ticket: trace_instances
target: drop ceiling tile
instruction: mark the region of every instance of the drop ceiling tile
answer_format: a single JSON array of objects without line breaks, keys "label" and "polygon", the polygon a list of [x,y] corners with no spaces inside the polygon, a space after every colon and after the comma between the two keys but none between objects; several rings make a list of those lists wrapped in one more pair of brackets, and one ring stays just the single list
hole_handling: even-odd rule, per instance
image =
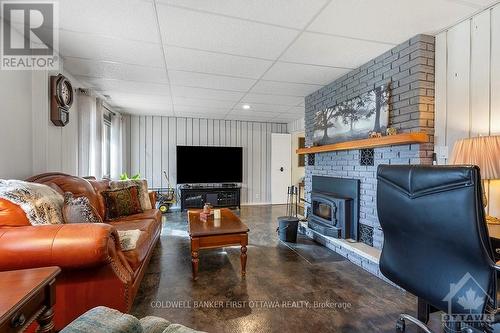
[{"label": "drop ceiling tile", "polygon": [[303,97],[323,87],[320,85],[315,85],[295,83],[268,81],[261,80],[252,88],[250,92],[253,93],[274,94],[279,95],[298,96]]},{"label": "drop ceiling tile", "polygon": [[118,0],[87,0],[83,1],[79,0],[65,0],[59,1],[60,11],[60,27],[67,30],[117,37],[117,38],[138,40],[143,41],[150,41],[158,43],[160,39],[156,24],[154,8],[151,2],[136,0],[130,0],[126,1]]},{"label": "drop ceiling tile", "polygon": [[116,104],[125,105],[125,104],[146,106],[153,105],[162,105],[171,109],[172,107],[172,101],[170,96],[158,95],[132,94],[128,93],[116,92],[111,95],[110,93],[110,98],[108,101]]},{"label": "drop ceiling tile", "polygon": [[159,5],[159,11],[161,28],[164,42],[168,45],[187,47],[205,50],[238,55],[258,57],[269,59],[276,59],[290,42],[297,36],[299,31],[257,23],[216,15],[197,12],[163,5]]},{"label": "drop ceiling tile", "polygon": [[246,92],[257,80],[230,77],[210,74],[189,72],[181,71],[169,70],[169,76],[172,85],[207,88],[235,91],[241,91]]},{"label": "drop ceiling tile", "polygon": [[[290,106],[284,105],[261,104],[259,104],[261,103],[250,103],[250,111],[263,112],[276,112],[280,113],[286,111],[290,109]],[[233,111],[244,110],[242,106],[247,104],[248,103],[240,103],[234,107]]]},{"label": "drop ceiling tile", "polygon": [[149,83],[132,81],[112,80],[108,79],[94,78],[82,77],[76,76],[77,79],[81,79],[86,81],[90,86],[92,88],[103,93],[113,95],[113,93],[130,93],[135,94],[158,95],[170,95],[169,86],[164,84]]},{"label": "drop ceiling tile", "polygon": [[122,110],[124,110],[129,113],[137,114],[162,115],[173,115],[172,108],[172,102],[169,96],[157,95],[148,95],[132,93],[109,92],[110,98],[107,99],[107,103]]},{"label": "drop ceiling tile", "polygon": [[175,104],[175,111],[180,114],[188,112],[192,112],[200,114],[224,114],[228,113],[230,109],[227,107],[208,107],[205,105],[202,106],[198,105],[193,105]]},{"label": "drop ceiling tile", "polygon": [[355,0],[337,0],[330,3],[308,28],[309,31],[314,31],[358,38],[396,43],[400,43],[420,33],[432,34],[455,23],[477,11],[477,6],[469,4],[465,1],[435,0],[421,0],[417,1],[411,0],[383,0],[377,1]]},{"label": "drop ceiling tile", "polygon": [[229,107],[222,108],[220,107],[194,105],[183,105],[175,104],[175,110],[176,116],[185,117],[203,118],[218,119],[223,119],[230,109]]},{"label": "drop ceiling tile", "polygon": [[225,109],[230,110],[235,103],[231,101],[227,101],[208,99],[202,99],[183,97],[178,97],[174,95],[173,100],[175,109],[178,106],[186,106],[201,107],[205,107],[209,109]]},{"label": "drop ceiling tile", "polygon": [[244,92],[237,92],[224,90],[220,90],[201,88],[190,87],[178,86],[172,86],[172,89],[174,97],[196,98],[203,99],[209,99],[226,101],[230,101],[234,103],[239,100],[244,96]]},{"label": "drop ceiling tile", "polygon": [[280,114],[281,113],[271,112],[258,112],[247,110],[241,110],[235,111],[237,110],[231,110],[230,114],[238,116],[253,117],[254,121],[258,121],[262,119],[266,119],[273,118]]},{"label": "drop ceiling tile", "polygon": [[351,69],[330,67],[325,66],[309,65],[281,62],[277,61],[263,77],[264,80],[270,80],[313,84],[326,85],[350,71]]},{"label": "drop ceiling tile", "polygon": [[66,57],[64,60],[64,66],[71,74],[81,76],[87,76],[97,78],[101,78],[122,80],[135,81],[150,82],[168,84],[168,82],[165,69],[160,67],[148,67],[135,65],[131,65],[112,62],[81,59],[79,58]]},{"label": "drop ceiling tile", "polygon": [[101,60],[154,67],[164,67],[163,53],[160,44],[133,41],[129,41],[100,36],[64,31],[60,31],[60,52],[62,56],[83,58],[94,60]]},{"label": "drop ceiling tile", "polygon": [[325,0],[310,0],[306,1],[300,0],[283,0],[261,1],[235,0],[228,1],[226,0],[212,0],[208,1],[198,0],[160,0],[160,2],[181,6],[203,11],[231,16],[294,28],[301,29],[308,23],[327,1]]},{"label": "drop ceiling tile", "polygon": [[216,74],[237,76],[257,79],[270,67],[273,61],[217,53],[205,51],[189,49],[171,46],[166,47],[166,57],[169,70],[180,70]]},{"label": "drop ceiling tile", "polygon": [[352,39],[327,35],[311,33],[306,32],[301,35],[285,53],[280,59],[286,61],[318,65],[349,68],[356,68],[373,58],[392,48],[394,45]]},{"label": "drop ceiling tile", "polygon": [[242,103],[248,104],[257,103],[268,104],[272,104],[285,105],[294,106],[300,103],[303,99],[303,97],[276,95],[261,94],[253,93],[249,93],[243,98]]}]

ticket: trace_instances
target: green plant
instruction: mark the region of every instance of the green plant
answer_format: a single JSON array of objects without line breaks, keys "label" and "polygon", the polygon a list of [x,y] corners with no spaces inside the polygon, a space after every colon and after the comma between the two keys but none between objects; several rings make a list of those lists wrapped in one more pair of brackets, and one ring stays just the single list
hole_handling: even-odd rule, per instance
[{"label": "green plant", "polygon": [[120,180],[137,180],[141,178],[140,173],[135,174],[135,175],[130,178],[129,177],[127,173],[125,172],[120,175]]}]

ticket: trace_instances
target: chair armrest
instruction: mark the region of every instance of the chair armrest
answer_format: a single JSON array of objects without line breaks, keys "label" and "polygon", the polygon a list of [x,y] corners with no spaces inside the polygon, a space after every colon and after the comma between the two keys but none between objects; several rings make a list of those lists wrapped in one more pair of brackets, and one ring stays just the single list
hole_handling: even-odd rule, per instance
[{"label": "chair armrest", "polygon": [[152,209],[155,209],[156,207],[157,195],[156,191],[150,191],[148,192],[152,207]]},{"label": "chair armrest", "polygon": [[83,268],[99,266],[110,263],[116,255],[120,245],[118,235],[115,229],[110,225],[102,223],[84,223],[82,224],[72,224],[29,226],[5,228],[0,228],[0,270],[10,270],[49,266],[58,266],[62,268]]}]

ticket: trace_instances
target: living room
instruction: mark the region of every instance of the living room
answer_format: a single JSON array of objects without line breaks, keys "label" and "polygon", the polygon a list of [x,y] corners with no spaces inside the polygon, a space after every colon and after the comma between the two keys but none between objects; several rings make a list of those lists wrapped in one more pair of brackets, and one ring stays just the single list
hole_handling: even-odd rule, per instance
[{"label": "living room", "polygon": [[489,0],[436,0],[414,1],[281,0],[253,1],[104,0],[1,1],[0,104],[0,332],[309,332],[497,332],[497,275],[500,244],[500,3]]}]

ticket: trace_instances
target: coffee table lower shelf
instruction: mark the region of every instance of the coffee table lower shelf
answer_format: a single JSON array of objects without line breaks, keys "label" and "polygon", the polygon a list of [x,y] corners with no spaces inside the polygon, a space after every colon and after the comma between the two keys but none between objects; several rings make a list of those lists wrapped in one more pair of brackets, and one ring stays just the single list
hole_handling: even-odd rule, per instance
[{"label": "coffee table lower shelf", "polygon": [[240,258],[241,264],[241,274],[244,278],[246,274],[247,249],[248,241],[248,233],[239,233],[235,234],[226,234],[195,237],[191,237],[192,276],[195,281],[198,277],[199,253],[200,249],[221,248],[226,246],[241,245],[241,250]]}]

